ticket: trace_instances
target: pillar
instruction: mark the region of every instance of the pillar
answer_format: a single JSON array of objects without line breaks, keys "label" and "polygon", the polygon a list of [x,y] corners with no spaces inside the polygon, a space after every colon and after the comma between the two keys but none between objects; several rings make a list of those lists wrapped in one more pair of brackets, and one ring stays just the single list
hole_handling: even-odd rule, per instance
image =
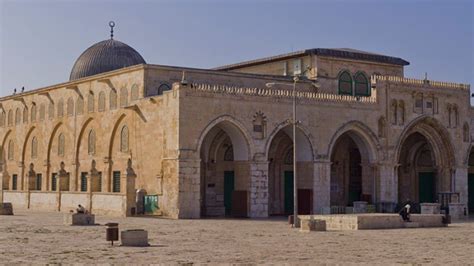
[{"label": "pillar", "polygon": [[45,191],[52,190],[52,183],[50,182],[49,181],[51,177],[50,164],[51,163],[47,160],[45,160],[43,166],[44,171],[42,171],[43,175],[42,174],[41,187],[41,191]]},{"label": "pillar", "polygon": [[324,209],[330,208],[330,199],[331,193],[330,189],[331,169],[331,162],[328,160],[319,160],[314,162],[313,185],[313,214],[320,214],[324,213]]},{"label": "pillar", "polygon": [[[132,163],[131,159],[128,159],[128,164],[127,168],[125,172],[122,176],[121,185],[120,191],[125,194],[126,200],[125,208],[124,212],[125,216],[129,216],[137,214],[136,213],[136,191],[135,184],[137,175],[132,167]],[[131,211],[133,207],[134,211]],[[90,193],[91,196],[92,192],[88,192]]]},{"label": "pillar", "polygon": [[460,196],[459,201],[459,203],[465,204],[466,208],[467,207],[468,201],[468,166],[459,166],[455,168],[454,175],[454,192],[458,192]]},{"label": "pillar", "polygon": [[395,205],[398,201],[398,165],[388,162],[381,162],[378,166],[379,171],[378,178],[376,178],[376,182],[378,189],[377,188],[378,194],[378,201],[381,203],[393,204]]},{"label": "pillar", "polygon": [[[171,186],[170,196],[172,196],[172,190],[176,189],[178,198],[177,199],[177,209],[176,218],[200,218],[201,206],[200,169],[201,159],[179,159],[177,172],[179,181],[176,188],[173,186],[177,185],[167,181],[167,185]],[[173,169],[169,168],[165,174],[172,175],[167,178],[173,178]],[[169,203],[173,205],[173,199],[171,198]],[[169,206],[171,210],[173,213],[173,206]],[[166,187],[162,190],[165,191]]]},{"label": "pillar", "polygon": [[102,175],[103,177],[102,181],[102,186],[101,191],[104,192],[111,192],[112,190],[112,185],[111,183],[113,171],[112,168],[113,164],[112,160],[108,157],[106,157],[103,162],[104,162],[104,170]]},{"label": "pillar", "polygon": [[79,163],[74,161],[71,164],[73,169],[72,174],[70,177],[69,186],[69,191],[78,191],[78,176],[80,175],[79,170]]},{"label": "pillar", "polygon": [[260,217],[268,217],[268,206],[269,202],[268,191],[268,171],[269,163],[266,161],[255,161],[250,163],[250,176],[249,205],[249,217],[255,218]]}]

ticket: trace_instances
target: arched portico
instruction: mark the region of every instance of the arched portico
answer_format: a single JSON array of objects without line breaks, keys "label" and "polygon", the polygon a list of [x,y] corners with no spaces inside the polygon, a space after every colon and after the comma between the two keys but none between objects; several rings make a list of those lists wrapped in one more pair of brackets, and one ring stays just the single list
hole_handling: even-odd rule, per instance
[{"label": "arched portico", "polygon": [[227,216],[231,215],[240,216],[247,216],[249,211],[248,208],[247,196],[250,191],[250,154],[249,139],[240,126],[234,122],[229,120],[221,120],[216,123],[209,125],[204,132],[199,145],[199,152],[201,160],[200,172],[201,216]]},{"label": "arched portico", "polygon": [[297,127],[296,132],[296,140],[293,136],[292,125],[286,125],[277,129],[271,136],[267,145],[268,171],[268,180],[269,202],[268,210],[270,215],[287,215],[293,213],[294,195],[293,146],[296,142],[296,150],[298,199],[298,213],[303,214],[309,214],[313,212],[313,188],[314,158],[312,145],[309,138],[302,128]]},{"label": "arched portico", "polygon": [[377,199],[376,167],[374,165],[378,158],[377,149],[377,140],[374,134],[359,123],[354,122],[345,126],[335,134],[330,144],[331,177],[330,188],[330,206],[352,206],[354,201],[366,201],[370,203],[375,203]]},{"label": "arched portico", "polygon": [[402,134],[398,142],[397,149],[395,155],[398,162],[398,199],[399,203],[407,201],[411,201],[416,203],[431,202],[437,202],[439,199],[439,193],[448,192],[455,192],[456,188],[453,186],[455,161],[454,152],[450,139],[449,134],[446,130],[436,119],[429,117],[423,117],[410,124]]}]

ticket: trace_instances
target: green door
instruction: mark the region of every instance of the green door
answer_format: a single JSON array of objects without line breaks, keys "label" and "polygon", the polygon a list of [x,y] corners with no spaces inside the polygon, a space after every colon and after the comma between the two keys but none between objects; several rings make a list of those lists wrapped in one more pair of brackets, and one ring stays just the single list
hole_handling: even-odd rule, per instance
[{"label": "green door", "polygon": [[294,186],[293,177],[294,179],[293,171],[285,171],[284,174],[284,208],[285,214],[293,214],[294,208]]},{"label": "green door", "polygon": [[419,202],[422,203],[432,203],[436,201],[435,192],[435,174],[432,172],[420,172],[419,175]]},{"label": "green door", "polygon": [[224,174],[224,200],[225,212],[226,216],[231,214],[232,206],[232,194],[234,190],[235,185],[234,184],[234,171],[225,171]]},{"label": "green door", "polygon": [[158,211],[158,196],[156,195],[145,195],[144,198],[144,205],[145,213],[148,214],[153,214],[157,209]]},{"label": "green door", "polygon": [[474,174],[469,174],[468,177],[468,201],[469,211],[470,213],[474,213]]}]

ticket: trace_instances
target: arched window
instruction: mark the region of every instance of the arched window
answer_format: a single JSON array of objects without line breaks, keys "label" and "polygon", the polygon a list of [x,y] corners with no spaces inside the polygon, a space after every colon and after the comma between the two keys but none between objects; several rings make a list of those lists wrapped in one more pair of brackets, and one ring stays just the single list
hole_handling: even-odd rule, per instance
[{"label": "arched window", "polygon": [[8,144],[8,160],[13,160],[14,156],[14,143],[11,139]]},{"label": "arched window", "polygon": [[234,161],[234,159],[233,146],[231,145],[225,150],[224,155],[224,161]]},{"label": "arched window", "polygon": [[67,104],[67,115],[69,116],[73,116],[74,114],[74,102],[71,96],[69,99],[68,97]]},{"label": "arched window", "polygon": [[116,109],[117,107],[117,94],[115,90],[111,90],[109,96],[109,109],[112,110]]},{"label": "arched window", "polygon": [[28,121],[28,111],[27,107],[24,107],[23,114],[23,123],[25,123],[25,125]]},{"label": "arched window", "polygon": [[40,103],[39,119],[40,121],[44,121],[45,117],[45,105],[42,103],[41,105]]},{"label": "arched window", "polygon": [[15,125],[19,125],[21,121],[21,113],[20,108],[17,108],[15,114]]},{"label": "arched window", "polygon": [[131,91],[131,101],[133,101],[138,100],[139,96],[139,89],[138,85],[134,84],[133,86],[132,84]]},{"label": "arched window", "polygon": [[90,130],[88,137],[88,154],[93,155],[95,154],[96,148],[96,137],[94,129]]},{"label": "arched window", "polygon": [[127,106],[128,104],[128,91],[126,87],[123,87],[120,92],[120,106],[123,107]]},{"label": "arched window", "polygon": [[358,96],[370,96],[370,93],[368,80],[366,76],[362,73],[360,72],[356,74],[354,79],[355,81],[355,95]]},{"label": "arched window", "polygon": [[8,126],[12,126],[13,124],[13,112],[14,111],[10,110],[8,112]]},{"label": "arched window", "polygon": [[98,111],[101,112],[105,111],[105,103],[106,99],[105,98],[105,94],[104,92],[100,92],[99,95],[99,102]]},{"label": "arched window", "polygon": [[31,108],[31,122],[36,122],[36,104],[33,104]]},{"label": "arched window", "polygon": [[35,137],[32,138],[31,151],[31,158],[37,158],[38,149],[38,145],[37,138]]},{"label": "arched window", "polygon": [[51,101],[51,103],[49,103],[48,110],[48,116],[50,120],[54,119],[54,105]]},{"label": "arched window", "polygon": [[164,91],[168,91],[172,89],[171,88],[168,84],[164,83],[160,85],[158,89],[158,94],[161,95],[162,95]]},{"label": "arched window", "polygon": [[60,99],[58,103],[57,110],[57,116],[59,117],[63,117],[64,113],[64,103],[63,99]]},{"label": "arched window", "polygon": [[129,134],[128,127],[124,125],[121,131],[120,146],[120,151],[123,152],[128,152],[129,148]]},{"label": "arched window", "polygon": [[0,113],[0,127],[4,127],[5,125],[5,112],[4,114],[3,109]]},{"label": "arched window", "polygon": [[76,114],[78,115],[82,115],[84,111],[84,99],[82,97],[78,97],[76,105]]},{"label": "arched window", "polygon": [[89,93],[88,96],[88,111],[89,113],[94,112],[94,104],[95,106],[94,99],[94,95],[91,93]]},{"label": "arched window", "polygon": [[344,71],[339,76],[339,83],[338,88],[339,94],[347,95],[351,95],[353,94],[352,83],[352,78],[350,74],[348,72]]},{"label": "arched window", "polygon": [[60,133],[62,134],[59,134],[58,139],[58,156],[59,156],[63,157],[65,153],[65,139],[64,134]]}]

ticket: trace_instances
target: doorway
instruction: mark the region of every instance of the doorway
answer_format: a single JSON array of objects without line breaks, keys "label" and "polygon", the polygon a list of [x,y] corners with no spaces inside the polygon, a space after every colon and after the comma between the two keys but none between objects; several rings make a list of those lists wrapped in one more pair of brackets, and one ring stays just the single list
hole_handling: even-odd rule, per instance
[{"label": "doorway", "polygon": [[421,172],[418,174],[419,178],[419,202],[422,203],[432,203],[436,201],[435,196],[435,174],[432,172]]},{"label": "doorway", "polygon": [[226,216],[231,215],[232,211],[232,195],[234,191],[235,187],[234,179],[234,171],[224,171],[224,198],[225,214]]}]

